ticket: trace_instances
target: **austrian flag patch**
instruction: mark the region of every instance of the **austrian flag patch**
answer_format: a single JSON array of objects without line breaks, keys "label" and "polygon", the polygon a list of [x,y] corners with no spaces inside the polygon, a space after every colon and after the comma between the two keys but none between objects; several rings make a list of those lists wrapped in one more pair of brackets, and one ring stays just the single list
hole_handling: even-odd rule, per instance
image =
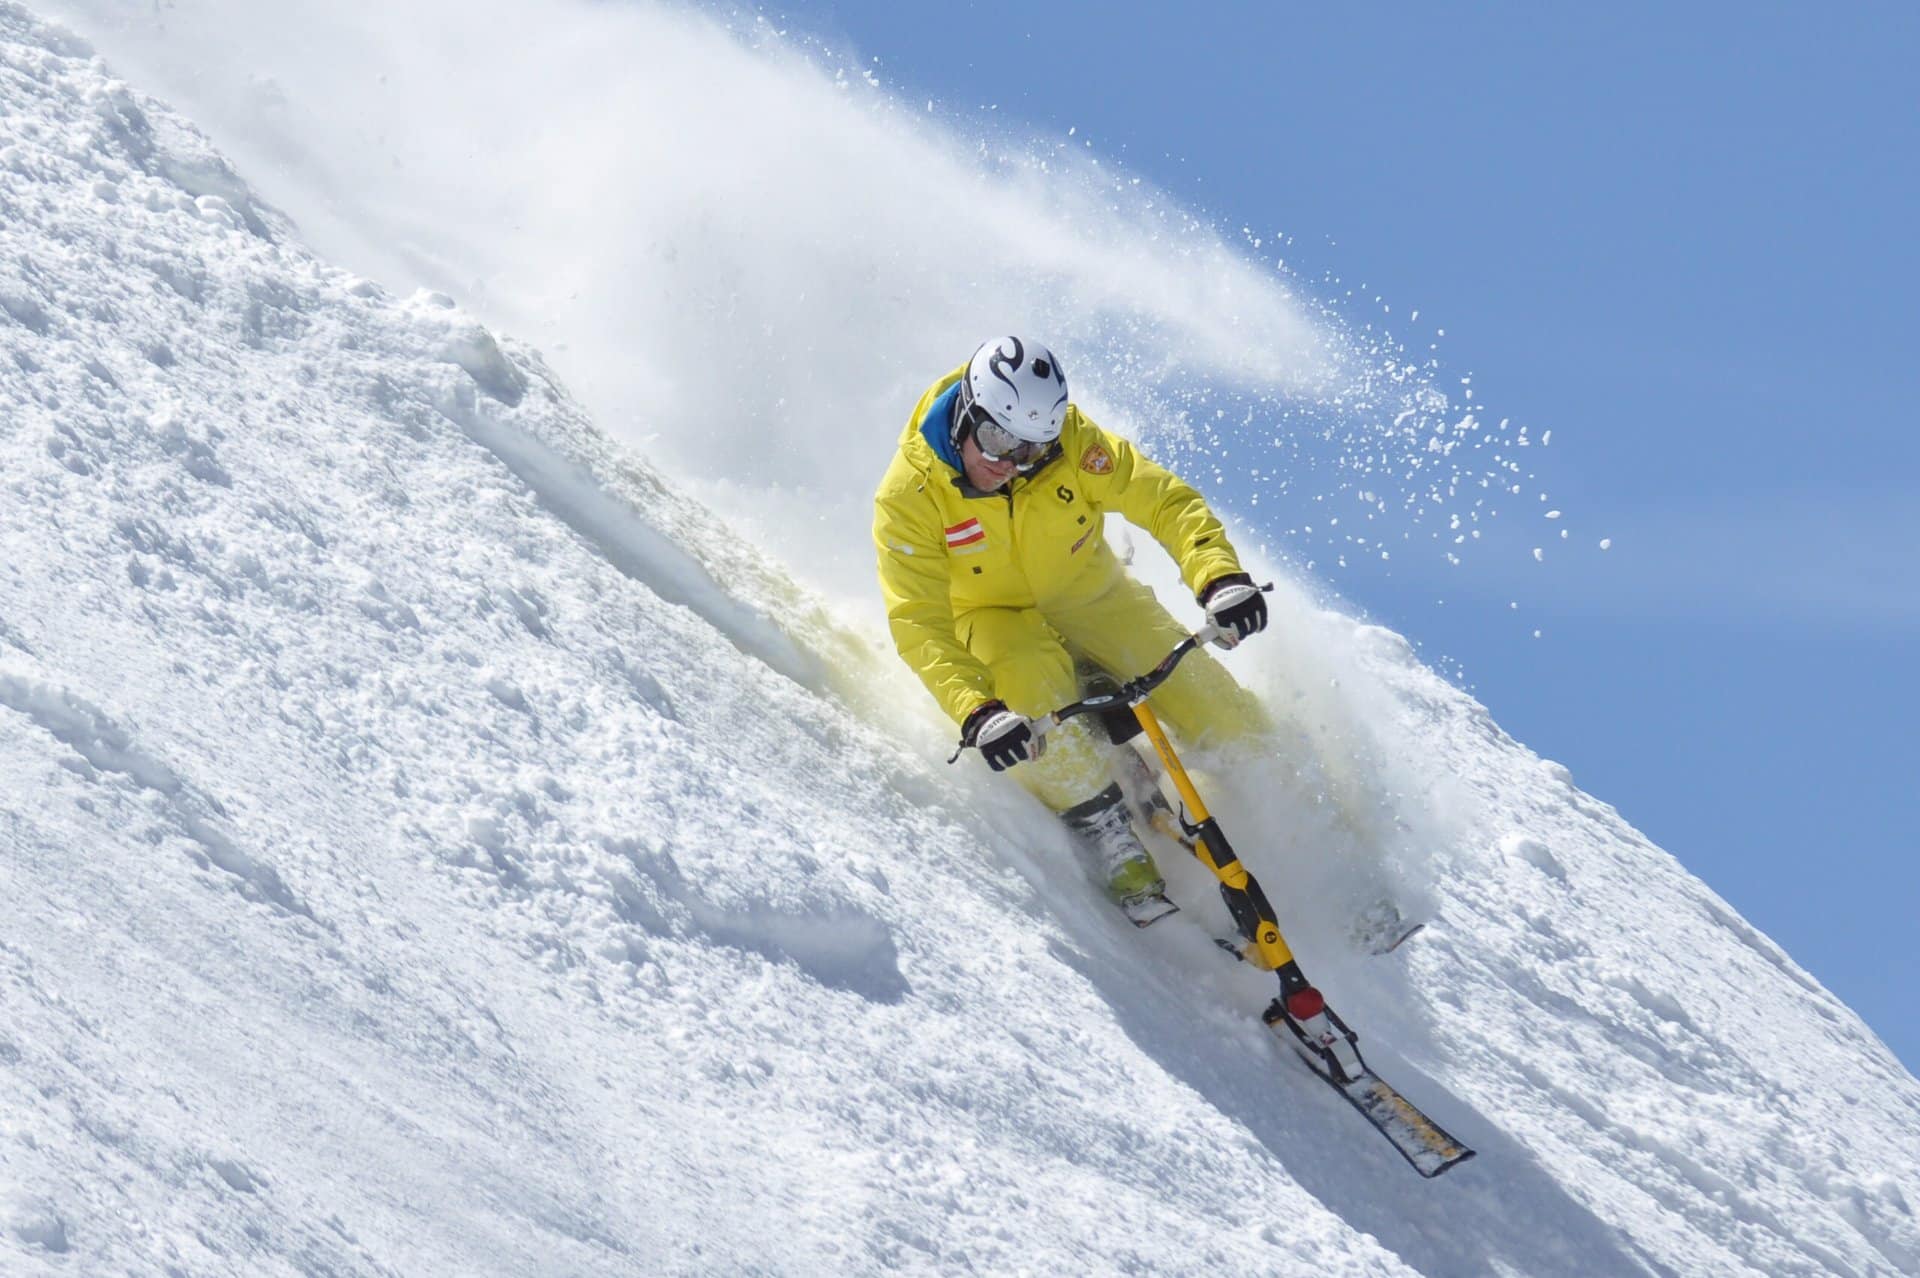
[{"label": "austrian flag patch", "polygon": [[964,548],[983,547],[986,539],[985,531],[977,518],[970,518],[962,522],[945,528],[946,543],[950,551],[957,551]]}]

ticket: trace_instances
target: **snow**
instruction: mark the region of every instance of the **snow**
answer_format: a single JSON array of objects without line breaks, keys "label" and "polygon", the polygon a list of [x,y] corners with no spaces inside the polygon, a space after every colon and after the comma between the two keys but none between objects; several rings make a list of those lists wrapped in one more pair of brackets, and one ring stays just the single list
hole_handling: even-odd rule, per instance
[{"label": "snow", "polygon": [[[1184,915],[1139,934],[1106,905],[1054,825],[976,766],[946,767],[950,734],[872,631],[792,578],[782,543],[741,534],[599,427],[536,350],[437,292],[398,293],[328,262],[192,127],[67,36],[0,0],[0,764],[11,781],[0,801],[0,1271],[10,1274],[605,1274],[675,1272],[1886,1274],[1920,1270],[1920,1088],[1854,1015],[1680,866],[1418,660],[1404,638],[1320,606],[1308,584],[1281,579],[1272,633],[1227,657],[1281,716],[1284,749],[1270,760],[1194,760],[1201,785],[1277,905],[1290,939],[1383,1073],[1481,1154],[1440,1181],[1422,1181],[1257,1026],[1271,979],[1222,961],[1210,938],[1228,927],[1199,866],[1163,858]],[[1430,926],[1390,958],[1367,955],[1351,921],[1387,897]]]}]

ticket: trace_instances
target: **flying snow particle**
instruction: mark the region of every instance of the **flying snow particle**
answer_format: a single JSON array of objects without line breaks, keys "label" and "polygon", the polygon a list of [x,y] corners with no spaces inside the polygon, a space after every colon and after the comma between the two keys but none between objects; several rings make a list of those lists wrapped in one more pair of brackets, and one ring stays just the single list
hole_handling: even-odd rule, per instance
[{"label": "flying snow particle", "polygon": [[1538,562],[1544,560],[1544,553],[1543,549],[1539,547],[1535,547],[1532,551],[1533,558]]},{"label": "flying snow particle", "polygon": [[1602,538],[1599,542],[1599,548],[1604,551],[1610,549],[1612,542],[1611,538]]}]

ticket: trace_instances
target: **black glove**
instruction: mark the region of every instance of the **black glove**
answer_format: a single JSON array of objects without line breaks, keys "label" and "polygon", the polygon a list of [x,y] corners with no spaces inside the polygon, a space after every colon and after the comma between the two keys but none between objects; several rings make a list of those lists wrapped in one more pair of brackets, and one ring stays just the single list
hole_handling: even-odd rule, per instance
[{"label": "black glove", "polygon": [[1229,649],[1247,637],[1265,628],[1268,620],[1268,610],[1262,591],[1254,585],[1251,576],[1245,573],[1236,573],[1217,578],[1202,590],[1200,601],[1207,613],[1209,622],[1225,632],[1217,643]]},{"label": "black glove", "polygon": [[963,725],[963,745],[978,748],[993,771],[1002,771],[1031,757],[1033,734],[1029,720],[1010,711],[1003,701],[993,700],[983,704],[970,713]]}]

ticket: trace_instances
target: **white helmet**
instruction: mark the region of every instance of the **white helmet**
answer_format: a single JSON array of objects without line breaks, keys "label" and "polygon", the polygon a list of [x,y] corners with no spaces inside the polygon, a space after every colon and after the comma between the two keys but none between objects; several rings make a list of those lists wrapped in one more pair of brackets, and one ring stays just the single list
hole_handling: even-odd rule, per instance
[{"label": "white helmet", "polygon": [[1068,404],[1068,385],[1063,370],[1046,347],[1010,335],[985,342],[972,357],[963,380],[963,407],[971,416],[976,429],[988,420],[1018,440],[1033,444],[1049,444],[1060,436]]}]

